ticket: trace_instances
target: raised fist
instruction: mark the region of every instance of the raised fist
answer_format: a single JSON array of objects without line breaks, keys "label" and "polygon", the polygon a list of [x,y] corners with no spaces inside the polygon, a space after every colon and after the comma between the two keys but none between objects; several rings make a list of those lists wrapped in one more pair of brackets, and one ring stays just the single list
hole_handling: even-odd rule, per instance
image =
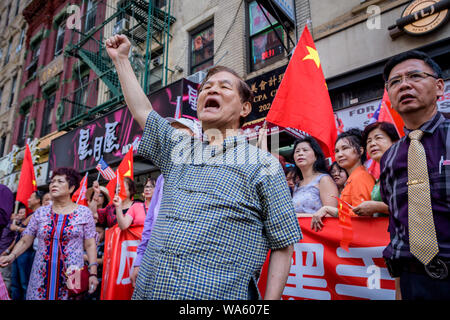
[{"label": "raised fist", "polygon": [[105,43],[106,49],[109,56],[113,61],[119,59],[128,59],[128,55],[131,47],[131,43],[125,35],[122,35],[118,34],[107,39]]}]

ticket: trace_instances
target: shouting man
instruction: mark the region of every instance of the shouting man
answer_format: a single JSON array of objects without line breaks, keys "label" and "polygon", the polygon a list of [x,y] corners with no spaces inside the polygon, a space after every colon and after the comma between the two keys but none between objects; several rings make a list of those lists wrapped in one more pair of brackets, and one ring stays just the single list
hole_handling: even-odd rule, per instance
[{"label": "shouting man", "polygon": [[204,140],[187,137],[182,140],[168,122],[153,110],[150,102],[140,86],[128,58],[131,42],[123,35],[116,35],[106,41],[107,52],[115,65],[127,105],[134,118],[144,130],[138,152],[159,167],[164,177],[165,182],[159,214],[141,264],[136,283],[133,299],[257,299],[259,295],[257,288],[257,280],[269,249],[271,250],[265,299],[280,299],[289,273],[293,246],[302,237],[281,165],[272,155],[249,144],[240,131],[241,122],[251,111],[252,92],[246,83],[231,69],[224,67],[216,67],[210,70],[200,88],[196,112],[204,132]]}]

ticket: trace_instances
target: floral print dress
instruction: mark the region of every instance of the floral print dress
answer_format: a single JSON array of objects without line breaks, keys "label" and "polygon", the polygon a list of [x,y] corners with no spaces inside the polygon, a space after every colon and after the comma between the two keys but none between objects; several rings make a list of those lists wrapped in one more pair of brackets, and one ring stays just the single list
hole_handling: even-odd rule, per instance
[{"label": "floral print dress", "polygon": [[79,205],[72,213],[65,215],[54,213],[51,206],[43,206],[36,210],[27,227],[22,235],[30,235],[38,238],[38,247],[33,264],[26,299],[29,300],[68,300],[68,291],[65,285],[64,265],[68,268],[72,266],[82,267],[84,263],[83,259],[84,245],[84,240],[94,238],[96,238],[95,224],[91,210],[84,206]]}]

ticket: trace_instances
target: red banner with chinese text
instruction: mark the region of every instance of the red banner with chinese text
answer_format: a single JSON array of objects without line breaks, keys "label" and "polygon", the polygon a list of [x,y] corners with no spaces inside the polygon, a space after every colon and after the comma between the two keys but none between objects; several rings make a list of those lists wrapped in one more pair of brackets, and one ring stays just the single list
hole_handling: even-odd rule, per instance
[{"label": "red banner with chinese text", "polygon": [[[294,245],[294,250],[290,272],[282,297],[283,300],[293,299],[298,300],[310,299],[319,300],[345,300],[356,299],[389,300],[395,299],[395,282],[388,272],[381,253],[389,242],[388,223],[388,218],[374,218],[352,217],[353,237],[347,253],[340,245],[342,234],[338,218],[325,218],[323,230],[316,232],[311,229],[311,217],[298,218],[304,239]],[[262,269],[262,273],[258,285],[263,298],[267,281],[268,258]]]},{"label": "red banner with chinese text", "polygon": [[121,230],[116,224],[115,226],[105,231],[105,243],[103,265],[102,285],[101,292],[101,300],[130,300],[134,289],[132,287],[130,278],[132,265],[136,256],[136,252],[142,236],[143,226],[131,226],[125,230]]}]

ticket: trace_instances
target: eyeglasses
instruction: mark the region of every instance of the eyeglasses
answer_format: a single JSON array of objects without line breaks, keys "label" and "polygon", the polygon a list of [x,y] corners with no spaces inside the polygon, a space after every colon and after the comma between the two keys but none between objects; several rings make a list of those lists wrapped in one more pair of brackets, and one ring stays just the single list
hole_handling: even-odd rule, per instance
[{"label": "eyeglasses", "polygon": [[426,72],[420,71],[411,71],[409,72],[408,72],[404,75],[396,76],[392,78],[385,82],[385,86],[387,90],[391,89],[395,89],[397,87],[402,83],[404,78],[409,83],[415,82],[419,82],[430,76],[438,80],[438,76]]}]

